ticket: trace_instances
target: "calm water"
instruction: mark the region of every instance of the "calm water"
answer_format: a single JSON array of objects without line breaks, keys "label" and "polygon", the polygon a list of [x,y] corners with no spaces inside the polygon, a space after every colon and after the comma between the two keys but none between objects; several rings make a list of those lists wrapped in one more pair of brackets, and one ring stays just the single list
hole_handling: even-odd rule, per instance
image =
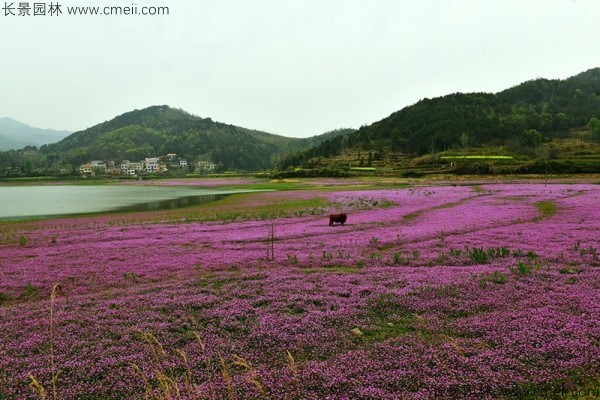
[{"label": "calm water", "polygon": [[116,186],[107,185],[89,186],[58,185],[54,186],[34,186],[0,187],[0,220],[13,220],[39,218],[67,215],[116,211],[137,211],[170,209],[184,207],[214,201],[234,193],[250,192],[247,190],[217,190],[180,187]]}]

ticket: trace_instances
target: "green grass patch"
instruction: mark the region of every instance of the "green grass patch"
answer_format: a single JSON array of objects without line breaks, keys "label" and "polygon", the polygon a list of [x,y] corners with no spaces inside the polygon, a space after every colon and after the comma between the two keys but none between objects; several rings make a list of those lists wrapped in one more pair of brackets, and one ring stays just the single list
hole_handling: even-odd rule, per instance
[{"label": "green grass patch", "polygon": [[391,315],[385,320],[380,320],[374,325],[365,328],[361,330],[363,334],[362,338],[367,341],[383,341],[392,338],[412,333],[418,330],[416,326],[417,320],[413,315]]},{"label": "green grass patch", "polygon": [[406,221],[411,221],[417,218],[422,215],[425,211],[418,211],[416,212],[410,213],[405,215],[403,218]]},{"label": "green grass patch", "polygon": [[305,313],[306,312],[305,308],[297,303],[293,302],[295,303],[288,304],[286,307],[288,314],[293,315],[301,315]]},{"label": "green grass patch", "polygon": [[507,283],[507,276],[500,271],[495,271],[491,273],[484,273],[480,275],[478,283],[481,288],[486,288],[488,283],[492,283],[496,285],[501,285]]},{"label": "green grass patch", "polygon": [[[0,292],[0,306],[4,306],[2,305],[7,304],[12,300],[12,296],[10,294],[6,293]],[[1,396],[0,398],[1,400]]]},{"label": "green grass patch", "polygon": [[412,313],[399,304],[395,296],[389,293],[380,294],[368,300],[364,326],[356,328],[351,331],[357,336],[357,340],[369,342],[374,341],[381,341],[419,331],[418,325],[419,321],[416,315]]},{"label": "green grass patch", "polygon": [[360,273],[362,270],[362,268],[358,266],[351,266],[340,264],[335,264],[331,265],[328,265],[316,268],[301,268],[300,271],[305,274],[324,273],[351,274]]},{"label": "green grass patch", "polygon": [[538,210],[542,217],[548,217],[553,215],[557,213],[557,208],[555,203],[551,201],[539,201],[534,204],[535,206]]},{"label": "green grass patch", "polygon": [[441,156],[440,158],[444,160],[511,160],[515,158],[511,156],[489,155],[468,155],[466,156]]},{"label": "green grass patch", "polygon": [[351,167],[350,170],[363,171],[369,171],[373,172],[377,170],[376,169],[375,167]]}]

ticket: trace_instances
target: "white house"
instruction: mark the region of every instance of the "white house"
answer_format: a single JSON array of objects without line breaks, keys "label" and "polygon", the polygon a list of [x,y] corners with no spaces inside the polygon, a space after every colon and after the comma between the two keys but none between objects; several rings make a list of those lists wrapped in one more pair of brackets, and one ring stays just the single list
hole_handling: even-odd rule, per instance
[{"label": "white house", "polygon": [[144,162],[144,170],[147,172],[158,172],[160,171],[160,167],[159,160],[158,158],[146,158]]},{"label": "white house", "polygon": [[213,170],[216,168],[216,164],[212,162],[208,161],[198,161],[198,169],[203,170]]},{"label": "white house", "polygon": [[126,173],[127,169],[129,169],[130,163],[130,161],[128,160],[123,160],[121,161],[121,165],[120,167],[123,173]]},{"label": "white house", "polygon": [[136,175],[138,171],[142,171],[142,163],[138,162],[131,162],[128,160],[123,160],[120,166],[121,174],[126,175]]},{"label": "white house", "polygon": [[94,170],[105,171],[107,167],[105,162],[100,160],[92,160],[91,163],[92,167]]}]

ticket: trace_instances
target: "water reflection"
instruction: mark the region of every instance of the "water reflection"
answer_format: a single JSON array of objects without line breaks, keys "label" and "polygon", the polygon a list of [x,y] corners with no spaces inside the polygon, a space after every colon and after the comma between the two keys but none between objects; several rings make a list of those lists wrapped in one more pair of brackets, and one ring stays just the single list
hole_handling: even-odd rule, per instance
[{"label": "water reflection", "polygon": [[230,194],[207,194],[203,195],[189,196],[173,199],[148,202],[120,207],[115,209],[115,211],[120,212],[143,211],[156,211],[181,208],[203,204],[213,202],[224,198]]},{"label": "water reflection", "polygon": [[105,185],[91,186],[59,185],[53,186],[0,187],[0,221],[30,220],[35,219],[115,212],[155,211],[194,206],[216,201],[232,194],[252,192],[256,190],[219,190],[179,187],[138,187]]}]

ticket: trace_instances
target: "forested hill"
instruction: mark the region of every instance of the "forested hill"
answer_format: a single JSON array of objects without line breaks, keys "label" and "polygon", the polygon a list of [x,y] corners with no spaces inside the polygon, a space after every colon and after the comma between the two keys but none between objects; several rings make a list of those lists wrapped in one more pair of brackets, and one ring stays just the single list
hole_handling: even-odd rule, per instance
[{"label": "forested hill", "polygon": [[331,139],[314,148],[288,155],[278,160],[278,167],[284,169],[293,166],[314,166],[315,160],[336,156],[343,152],[354,151],[372,154],[374,158],[384,159],[383,153],[392,153],[416,156],[466,146],[509,145],[517,152],[520,148],[551,140],[556,137],[566,136],[571,129],[585,127],[592,117],[600,118],[600,68],[595,68],[564,80],[535,79],[495,94],[487,93],[457,93],[431,99],[424,99],[415,104],[394,113],[384,119],[362,128],[351,134]]},{"label": "forested hill", "polygon": [[318,136],[305,139],[291,138],[243,128],[214,121],[209,118],[202,118],[178,109],[163,105],[150,107],[125,113],[115,118],[71,135],[57,143],[41,147],[40,151],[48,156],[59,157],[66,163],[77,165],[94,159],[107,160],[135,160],[173,153],[190,160],[206,160],[221,164],[225,169],[256,170],[271,168],[274,157],[280,153],[304,149],[318,144],[330,135]]}]

